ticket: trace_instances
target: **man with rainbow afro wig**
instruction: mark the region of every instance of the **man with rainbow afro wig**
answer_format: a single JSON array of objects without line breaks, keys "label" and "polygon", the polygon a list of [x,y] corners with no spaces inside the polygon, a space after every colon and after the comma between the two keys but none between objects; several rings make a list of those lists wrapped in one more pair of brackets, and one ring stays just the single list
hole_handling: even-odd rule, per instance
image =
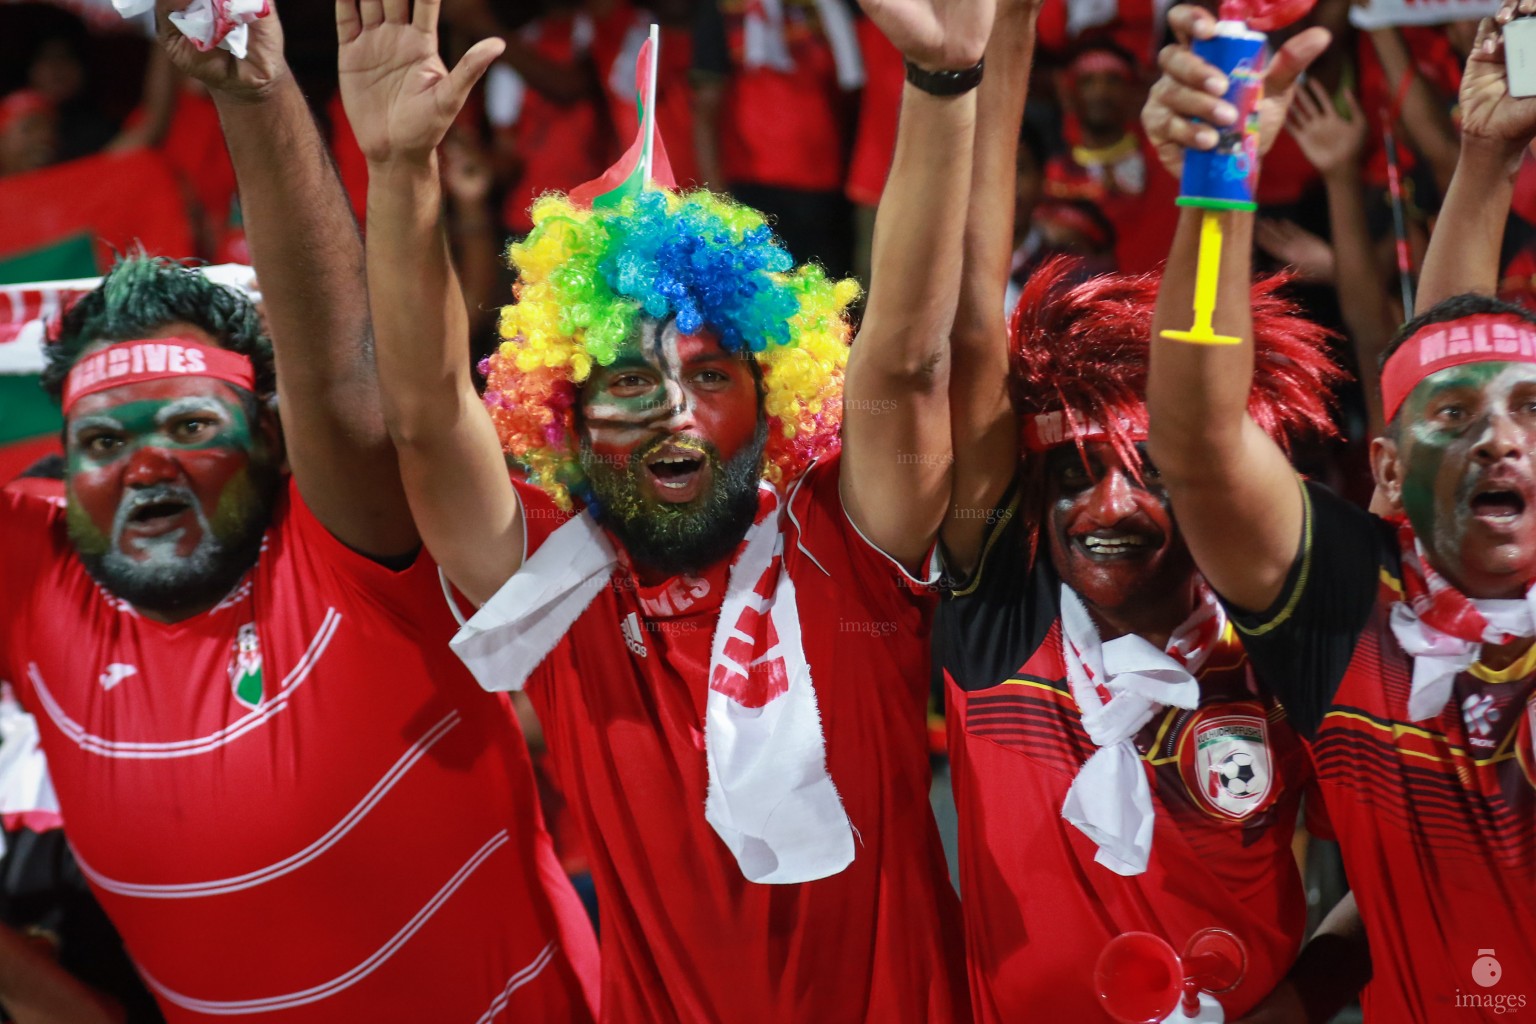
[{"label": "man with rainbow afro wig", "polygon": [[793,262],[759,214],[716,194],[676,191],[649,120],[627,156],[598,182],[537,203],[534,232],[510,251],[520,279],[481,398],[466,359],[467,318],[439,223],[441,198],[435,149],[500,42],[480,42],[450,72],[438,58],[435,3],[343,0],[338,6],[342,98],[370,167],[367,235],[370,295],[388,421],[416,522],[447,580],[475,610],[453,646],[488,690],[525,689],[544,728],[554,774],[588,840],[602,916],[603,1021],[885,1024],[968,1020],[956,900],[930,810],[925,728],[935,538],[949,499],[948,335],[955,311],[980,58],[992,23],[992,0],[865,0],[869,16],[909,58],[898,144],[877,224],[870,297],[856,344],[844,311],[857,289]]},{"label": "man with rainbow afro wig", "polygon": [[[815,264],[797,268],[757,212],[710,193],[646,190],[622,206],[599,214],[578,208],[566,196],[545,196],[534,205],[535,230],[510,252],[520,278],[517,302],[502,311],[502,335],[509,339],[485,364],[488,404],[505,449],[560,506],[568,507],[573,494],[589,507],[595,503],[637,562],[675,572],[731,554],[756,511],[759,479],[779,486],[797,479],[816,458],[838,451],[849,327],[843,311],[859,292],[854,281],[831,282]],[[664,365],[678,355],[680,341],[707,329],[717,336],[720,348],[744,357],[763,406],[750,442],[728,462],[706,441],[693,446],[659,435],[637,457],[652,475],[632,474],[595,432],[631,411],[634,387],[621,386],[606,402],[578,410],[582,386],[625,367],[635,356]],[[642,422],[663,423],[673,407],[640,393]]]}]

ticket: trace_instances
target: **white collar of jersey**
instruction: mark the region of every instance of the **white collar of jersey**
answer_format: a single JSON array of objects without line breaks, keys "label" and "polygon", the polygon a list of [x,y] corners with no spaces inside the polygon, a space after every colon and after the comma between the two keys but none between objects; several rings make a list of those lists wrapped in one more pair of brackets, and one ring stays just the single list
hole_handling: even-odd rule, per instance
[{"label": "white collar of jersey", "polygon": [[[1194,709],[1200,700],[1197,673],[1225,629],[1225,614],[1207,587],[1200,586],[1201,601],[1194,612],[1172,635],[1164,651],[1132,633],[1102,644],[1091,616],[1076,593],[1063,582],[1060,589],[1063,653],[1069,682],[1087,734],[1099,749],[1086,761],[1073,780],[1062,808],[1063,817],[1095,841],[1098,847],[1096,862],[1126,877],[1145,872],[1150,854],[1155,813],[1146,772],[1133,739],[1137,733],[1165,705]],[[1100,698],[1099,685],[1110,693],[1108,701]]]},{"label": "white collar of jersey", "polygon": [[[705,817],[734,855],[744,876],[752,882],[786,884],[810,881],[840,872],[854,857],[853,830],[826,766],[825,739],[801,635],[794,585],[783,563],[782,505],[776,490],[763,484],[759,514],[733,560],[713,639],[703,733],[709,778]],[[561,525],[483,607],[461,628],[450,644],[486,690],[519,689],[608,583],[619,559],[612,542],[588,512]]]}]

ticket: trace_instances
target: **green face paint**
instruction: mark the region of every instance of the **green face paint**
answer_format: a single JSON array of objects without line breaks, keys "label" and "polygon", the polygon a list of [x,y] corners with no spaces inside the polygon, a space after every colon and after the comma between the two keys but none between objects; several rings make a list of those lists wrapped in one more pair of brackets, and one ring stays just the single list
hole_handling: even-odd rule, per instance
[{"label": "green face paint", "polygon": [[1480,362],[1447,368],[1425,378],[1409,395],[1399,414],[1398,459],[1402,485],[1401,500],[1406,515],[1437,568],[1469,595],[1484,597],[1522,591],[1536,572],[1536,380],[1536,366],[1524,363]]},{"label": "green face paint", "polygon": [[84,397],[72,409],[66,426],[68,526],[78,554],[102,583],[121,597],[150,608],[189,603],[187,596],[228,587],[249,566],[270,515],[278,469],[238,393],[228,385],[207,378],[187,377],[127,384]]}]

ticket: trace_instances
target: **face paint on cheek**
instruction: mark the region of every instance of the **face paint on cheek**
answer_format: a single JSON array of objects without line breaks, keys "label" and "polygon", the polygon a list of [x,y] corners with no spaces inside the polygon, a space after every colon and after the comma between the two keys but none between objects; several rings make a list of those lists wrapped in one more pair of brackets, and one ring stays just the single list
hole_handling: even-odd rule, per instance
[{"label": "face paint on cheek", "polygon": [[99,554],[108,548],[116,512],[122,498],[121,467],[110,462],[103,467],[72,445],[66,463],[66,522],[68,531],[82,551]]},{"label": "face paint on cheek", "polygon": [[[1455,528],[1454,486],[1446,487],[1442,479],[1448,471],[1454,471],[1444,440],[1424,430],[1425,437],[1416,436],[1410,442],[1406,454],[1401,498],[1404,510],[1416,533],[1429,544],[1448,527]],[[1464,531],[1464,524],[1454,531],[1458,534]]]},{"label": "face paint on cheek", "polygon": [[267,505],[263,489],[257,485],[252,472],[248,469],[231,478],[220,494],[217,503],[209,520],[209,528],[215,538],[222,542],[244,534],[251,524],[253,517],[266,514]]},{"label": "face paint on cheek", "polygon": [[66,530],[77,551],[85,555],[102,555],[109,549],[111,517],[107,520],[106,529],[102,528],[92,514],[82,503],[71,488],[66,505]]}]

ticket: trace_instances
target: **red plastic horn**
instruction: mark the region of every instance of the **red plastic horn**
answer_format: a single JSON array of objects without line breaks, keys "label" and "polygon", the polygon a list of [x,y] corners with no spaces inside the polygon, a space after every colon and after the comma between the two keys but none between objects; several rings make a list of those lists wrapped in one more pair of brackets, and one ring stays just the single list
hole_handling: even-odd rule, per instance
[{"label": "red plastic horn", "polygon": [[1241,982],[1246,970],[1246,949],[1237,935],[1219,928],[1205,928],[1192,935],[1181,957],[1163,938],[1148,932],[1128,932],[1115,937],[1103,950],[1095,968],[1095,986],[1105,1011],[1120,1024],[1159,1024],[1181,1006],[1190,1017],[1199,1010],[1199,996],[1202,991],[1217,995],[1231,991]]},{"label": "red plastic horn", "polygon": [[1271,32],[1289,25],[1307,14],[1314,5],[1315,0],[1224,0],[1220,5],[1219,14],[1220,19],[1242,21],[1255,30],[1266,32]]}]

